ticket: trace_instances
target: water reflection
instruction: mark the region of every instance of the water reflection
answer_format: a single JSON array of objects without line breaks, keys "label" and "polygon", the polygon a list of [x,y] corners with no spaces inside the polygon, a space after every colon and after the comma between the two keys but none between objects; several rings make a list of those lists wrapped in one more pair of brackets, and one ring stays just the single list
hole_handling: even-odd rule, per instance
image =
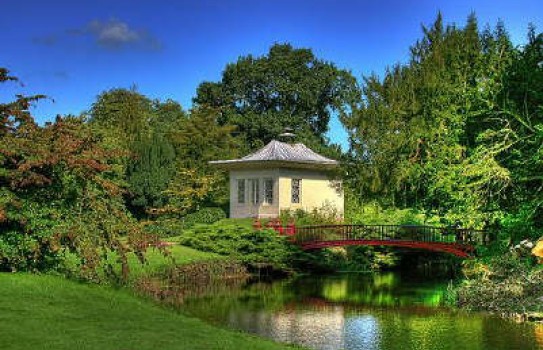
[{"label": "water reflection", "polygon": [[348,318],[346,323],[345,332],[345,347],[351,349],[366,349],[371,350],[380,348],[380,331],[378,319],[370,314],[365,315],[359,315],[358,317]]},{"label": "water reflection", "polygon": [[[346,303],[344,302],[375,306],[393,306],[414,305],[437,306],[442,305],[446,292],[447,284],[442,282],[437,282],[430,280],[412,280],[406,279],[402,280],[399,274],[389,272],[372,276],[348,274],[344,275],[329,276],[324,278],[315,278],[314,283],[322,288],[321,297],[328,301]],[[308,283],[308,281],[302,281],[303,284]]]},{"label": "water reflection", "polygon": [[[338,335],[342,333],[345,325],[344,322],[343,311],[341,307],[335,307],[326,312],[307,310],[291,310],[279,311],[272,314],[259,312],[254,320],[255,315],[231,313],[229,319],[230,326],[238,328],[241,321],[251,332],[271,338],[277,341],[301,344],[307,347],[325,349],[339,349],[344,348],[343,339]],[[247,320],[251,320],[251,324],[247,324]]]},{"label": "water reflection", "polygon": [[281,281],[273,283],[258,283],[245,286],[234,293],[187,300],[183,308],[185,312],[233,328],[243,330],[282,342],[299,344],[313,349],[421,349],[469,349],[478,350],[523,349],[543,349],[541,342],[541,329],[531,325],[520,325],[500,319],[480,314],[468,314],[452,310],[443,306],[448,281],[437,281],[426,278],[406,278],[394,272],[372,276],[345,274],[330,276],[308,276],[289,281]]}]

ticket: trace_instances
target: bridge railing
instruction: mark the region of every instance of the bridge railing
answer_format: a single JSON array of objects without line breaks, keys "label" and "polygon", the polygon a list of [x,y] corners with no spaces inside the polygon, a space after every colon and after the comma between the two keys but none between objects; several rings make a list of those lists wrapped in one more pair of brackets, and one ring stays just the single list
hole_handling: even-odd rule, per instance
[{"label": "bridge railing", "polygon": [[342,224],[338,225],[325,225],[297,226],[293,238],[296,243],[301,244],[312,242],[360,240],[404,240],[424,242],[435,242],[480,245],[486,244],[491,241],[491,237],[486,231],[480,230],[462,228],[442,227],[415,225],[373,225],[351,224]]}]

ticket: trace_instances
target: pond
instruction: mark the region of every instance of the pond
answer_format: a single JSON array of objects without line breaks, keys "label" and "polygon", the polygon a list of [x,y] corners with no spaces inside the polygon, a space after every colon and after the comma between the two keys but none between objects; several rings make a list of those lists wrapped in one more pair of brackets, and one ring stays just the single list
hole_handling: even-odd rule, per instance
[{"label": "pond", "polygon": [[319,276],[303,276],[283,281],[250,283],[209,296],[186,299],[182,308],[184,312],[215,324],[252,333],[281,342],[298,344],[313,349],[384,349],[388,350],[403,349],[423,350],[446,349],[482,350],[517,349],[522,350],[543,349],[543,325],[520,324],[482,313],[467,313],[445,306],[449,281],[445,279],[433,279],[426,276],[408,277],[396,272],[386,272],[374,275],[356,274],[339,274]]}]

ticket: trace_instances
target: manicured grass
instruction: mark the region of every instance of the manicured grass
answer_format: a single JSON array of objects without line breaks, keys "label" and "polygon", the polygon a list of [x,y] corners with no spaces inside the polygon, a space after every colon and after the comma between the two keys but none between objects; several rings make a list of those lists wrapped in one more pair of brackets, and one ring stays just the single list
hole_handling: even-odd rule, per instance
[{"label": "manicured grass", "polygon": [[197,319],[187,317],[132,295],[125,289],[114,289],[103,286],[78,283],[56,276],[21,274],[0,274],[0,349],[5,350],[50,349],[60,350],[87,349],[110,350],[181,349],[285,349],[289,347],[245,334],[218,328],[208,325]]}]

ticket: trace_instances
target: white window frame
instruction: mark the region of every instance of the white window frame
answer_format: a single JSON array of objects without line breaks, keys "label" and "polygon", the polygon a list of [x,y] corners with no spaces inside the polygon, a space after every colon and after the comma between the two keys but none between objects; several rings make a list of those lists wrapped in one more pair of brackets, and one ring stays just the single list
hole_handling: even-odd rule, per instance
[{"label": "white window frame", "polygon": [[252,179],[248,179],[249,183],[249,185],[250,203],[254,205],[258,205],[260,202],[260,182],[258,178],[254,178]]},{"label": "white window frame", "polygon": [[[264,193],[263,203],[267,205],[272,205],[274,200],[274,179],[272,178],[264,178],[263,181],[263,189]],[[269,187],[268,189],[268,185],[272,185]]]},{"label": "white window frame", "polygon": [[[299,204],[301,203],[302,191],[302,179],[300,178],[292,178],[291,181],[291,203],[295,204]],[[297,198],[297,200],[295,200],[295,199],[295,194]],[[297,189],[297,191],[294,190]]]},{"label": "white window frame", "polygon": [[246,202],[246,180],[244,179],[237,179],[236,183],[237,187],[237,203],[240,204],[245,204]]}]

